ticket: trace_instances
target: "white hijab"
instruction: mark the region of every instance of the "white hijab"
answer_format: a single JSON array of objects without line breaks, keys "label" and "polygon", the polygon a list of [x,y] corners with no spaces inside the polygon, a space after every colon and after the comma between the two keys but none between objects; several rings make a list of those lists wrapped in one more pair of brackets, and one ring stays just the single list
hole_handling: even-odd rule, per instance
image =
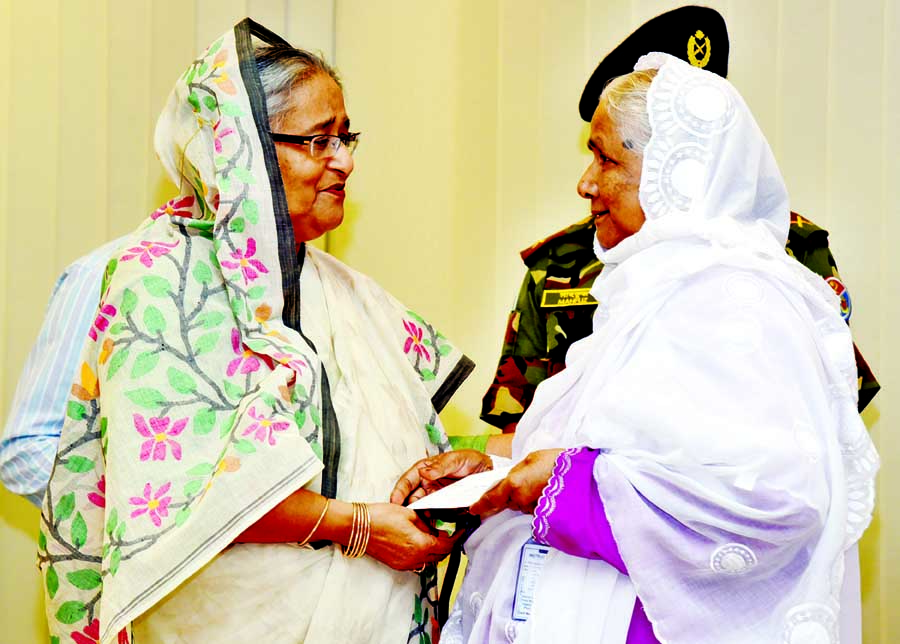
[{"label": "white hijab", "polygon": [[[642,57],[635,69],[659,69],[647,96],[652,136],[645,150],[639,198],[647,219],[640,231],[611,249],[596,248],[605,267],[591,291],[600,302],[592,335],[571,347],[565,371],[542,384],[519,426],[513,448],[514,459],[541,448],[586,445],[605,450],[595,469],[595,479],[622,556],[659,640],[666,644],[838,643],[845,560],[871,519],[878,457],[856,410],[856,372],[850,332],[840,316],[837,299],[821,280],[783,252],[790,220],[787,193],[771,151],[742,98],[727,81],[670,56],[657,53]],[[551,612],[535,610],[535,619],[553,619]]]}]

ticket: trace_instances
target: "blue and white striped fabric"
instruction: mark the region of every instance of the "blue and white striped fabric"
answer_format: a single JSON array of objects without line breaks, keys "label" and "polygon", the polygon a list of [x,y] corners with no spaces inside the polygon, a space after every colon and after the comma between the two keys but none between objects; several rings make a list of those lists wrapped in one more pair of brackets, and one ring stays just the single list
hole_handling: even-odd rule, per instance
[{"label": "blue and white striped fabric", "polygon": [[0,479],[11,492],[24,496],[40,507],[50,474],[60,435],[71,385],[77,376],[78,361],[98,304],[103,274],[109,258],[125,239],[120,237],[77,260],[65,269],[55,285],[41,331],[27,359],[19,381],[0,444]]}]

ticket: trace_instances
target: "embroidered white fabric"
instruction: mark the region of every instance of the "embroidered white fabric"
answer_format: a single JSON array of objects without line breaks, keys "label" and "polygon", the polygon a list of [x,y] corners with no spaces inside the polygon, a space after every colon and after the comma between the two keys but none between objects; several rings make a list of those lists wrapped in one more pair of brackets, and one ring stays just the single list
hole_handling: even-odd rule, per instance
[{"label": "embroidered white fabric", "polygon": [[[639,232],[610,249],[594,246],[605,267],[591,292],[603,305],[594,320],[594,333],[569,349],[566,370],[541,384],[518,427],[513,447],[514,460],[540,448],[586,446],[605,449],[595,466],[595,479],[622,556],[658,639],[665,644],[837,643],[842,631],[844,644],[858,642],[858,633],[843,623],[860,596],[845,582],[844,563],[855,557],[855,543],[871,520],[878,456],[856,410],[856,372],[851,339],[836,297],[824,282],[783,252],[789,225],[789,198],[771,151],[742,98],[728,82],[662,53],[642,57],[636,69],[658,68],[647,98],[652,135],[645,152],[639,197],[648,220]],[[571,592],[561,585],[558,602],[577,601],[582,587],[572,583]],[[558,570],[548,560],[539,585],[552,584]],[[592,619],[611,601],[606,595],[590,605]],[[550,623],[560,625],[563,617],[539,611]]]},{"label": "embroidered white fabric", "polygon": [[549,519],[555,510],[557,497],[565,488],[564,477],[572,467],[571,458],[582,450],[578,448],[571,448],[561,453],[554,467],[552,474],[537,503],[532,524],[532,531],[534,539],[542,543],[546,543],[549,530]]}]

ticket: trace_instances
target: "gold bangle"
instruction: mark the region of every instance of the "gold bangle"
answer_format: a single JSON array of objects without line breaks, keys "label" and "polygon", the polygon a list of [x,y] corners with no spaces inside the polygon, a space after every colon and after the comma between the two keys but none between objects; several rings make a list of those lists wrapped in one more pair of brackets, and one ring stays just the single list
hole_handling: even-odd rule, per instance
[{"label": "gold bangle", "polygon": [[297,544],[300,546],[305,546],[310,540],[312,538],[322,522],[327,512],[330,503],[330,499],[326,497],[324,506],[316,522],[313,527],[310,531],[305,539]]},{"label": "gold bangle", "polygon": [[353,518],[350,537],[346,546],[342,549],[345,556],[352,559],[361,557],[365,554],[371,534],[371,523],[368,508],[366,504],[353,502]]}]

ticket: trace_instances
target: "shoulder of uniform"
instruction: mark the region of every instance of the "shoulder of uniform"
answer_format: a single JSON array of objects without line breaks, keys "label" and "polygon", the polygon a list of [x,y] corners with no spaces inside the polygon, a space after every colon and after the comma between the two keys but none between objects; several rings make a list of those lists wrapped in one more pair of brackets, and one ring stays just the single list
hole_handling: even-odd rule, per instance
[{"label": "shoulder of uniform", "polygon": [[814,236],[827,236],[828,232],[800,214],[791,211],[790,216],[790,223],[789,238],[794,239],[807,239]]},{"label": "shoulder of uniform", "polygon": [[588,217],[552,234],[521,251],[520,255],[524,263],[530,267],[542,258],[550,254],[552,250],[567,244],[585,247],[593,253],[593,233],[594,229],[592,216]]}]

